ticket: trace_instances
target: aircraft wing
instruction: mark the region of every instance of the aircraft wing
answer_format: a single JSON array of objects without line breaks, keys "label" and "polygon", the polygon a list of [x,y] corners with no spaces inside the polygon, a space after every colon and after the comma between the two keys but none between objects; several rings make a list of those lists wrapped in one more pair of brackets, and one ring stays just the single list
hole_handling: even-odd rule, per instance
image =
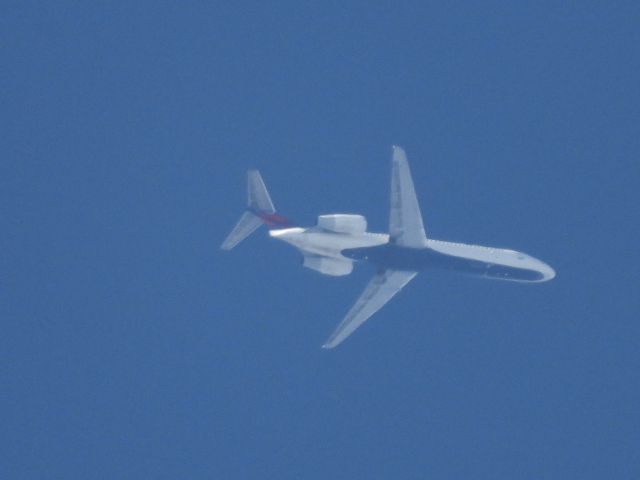
[{"label": "aircraft wing", "polygon": [[334,348],[344,340],[385,304],[409,282],[417,273],[412,271],[388,270],[377,273],[369,283],[361,295],[343,320],[323,346],[323,348]]},{"label": "aircraft wing", "polygon": [[391,199],[389,232],[390,236],[390,242],[403,247],[422,248],[427,246],[427,239],[418,202],[405,152],[401,147],[393,146],[391,185]]}]

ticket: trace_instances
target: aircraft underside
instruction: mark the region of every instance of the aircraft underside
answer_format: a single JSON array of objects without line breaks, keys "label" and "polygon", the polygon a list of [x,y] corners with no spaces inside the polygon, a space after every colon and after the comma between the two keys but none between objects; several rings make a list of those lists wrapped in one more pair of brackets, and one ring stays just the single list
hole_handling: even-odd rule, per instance
[{"label": "aircraft underside", "polygon": [[412,271],[445,270],[472,276],[510,281],[537,282],[545,279],[545,274],[537,269],[512,266],[475,259],[445,254],[429,248],[419,249],[410,249],[398,247],[391,245],[346,250],[342,252],[345,257],[356,260],[364,260],[375,264],[378,268],[385,269]]},{"label": "aircraft underside", "polygon": [[220,247],[229,251],[263,224],[270,227],[270,236],[290,244],[299,250],[303,257],[303,266],[326,275],[339,276],[351,274],[355,261],[367,261],[376,265],[377,270],[359,297],[322,348],[335,348],[393,297],[422,270],[446,270],[484,278],[521,282],[543,282],[553,278],[556,272],[547,264],[524,253],[511,250],[435,240],[427,237],[411,174],[404,150],[394,146],[391,165],[391,192],[388,234],[368,232],[366,219],[362,215],[348,214],[319,215],[316,226],[305,228],[292,226],[287,219],[277,214],[259,171],[249,171],[247,208],[232,231]]}]

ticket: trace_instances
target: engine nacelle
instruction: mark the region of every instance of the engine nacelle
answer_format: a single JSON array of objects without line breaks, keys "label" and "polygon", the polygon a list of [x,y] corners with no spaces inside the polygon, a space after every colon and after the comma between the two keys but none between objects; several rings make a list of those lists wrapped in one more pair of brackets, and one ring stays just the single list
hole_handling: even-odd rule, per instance
[{"label": "engine nacelle", "polygon": [[349,214],[332,214],[328,215],[320,215],[317,222],[318,226],[324,229],[338,233],[355,234],[361,234],[365,232],[367,228],[367,222],[365,217],[361,215]]},{"label": "engine nacelle", "polygon": [[351,261],[346,259],[344,260],[321,256],[310,256],[308,255],[304,257],[303,264],[304,267],[312,269],[326,275],[337,276],[349,275],[353,269],[353,265]]}]

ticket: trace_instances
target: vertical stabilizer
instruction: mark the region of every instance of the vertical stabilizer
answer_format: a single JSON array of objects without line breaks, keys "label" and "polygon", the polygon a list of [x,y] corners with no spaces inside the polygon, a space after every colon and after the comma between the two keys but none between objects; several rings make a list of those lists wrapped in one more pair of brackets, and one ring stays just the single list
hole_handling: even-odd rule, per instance
[{"label": "vertical stabilizer", "polygon": [[249,170],[247,174],[247,190],[248,194],[247,205],[247,209],[242,215],[234,228],[221,245],[221,249],[228,250],[233,248],[239,243],[250,235],[259,227],[264,223],[273,223],[273,219],[275,215],[275,209],[260,173],[256,170]]},{"label": "vertical stabilizer", "polygon": [[275,213],[275,209],[265,185],[263,180],[258,170],[249,170],[247,174],[248,180],[248,200],[247,204],[250,209],[259,212],[270,214]]},{"label": "vertical stabilizer", "polygon": [[390,243],[405,247],[416,248],[423,248],[427,246],[427,238],[423,223],[422,217],[405,151],[400,147],[394,145],[392,159],[390,217],[389,225]]}]

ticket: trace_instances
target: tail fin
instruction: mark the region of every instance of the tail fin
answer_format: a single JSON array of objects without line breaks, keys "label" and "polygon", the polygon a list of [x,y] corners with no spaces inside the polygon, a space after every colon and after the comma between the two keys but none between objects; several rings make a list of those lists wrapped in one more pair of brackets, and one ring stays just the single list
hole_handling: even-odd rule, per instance
[{"label": "tail fin", "polygon": [[243,214],[234,228],[222,244],[221,248],[225,250],[230,250],[256,230],[259,226],[265,223],[271,226],[285,224],[286,220],[275,214],[275,209],[260,173],[256,170],[249,170],[247,174],[248,190],[247,209]]},{"label": "tail fin", "polygon": [[263,180],[258,170],[250,170],[247,172],[248,182],[248,208],[255,211],[270,214],[275,213],[275,209],[265,185]]},{"label": "tail fin", "polygon": [[234,228],[221,245],[222,250],[230,250],[256,230],[256,229],[262,225],[262,221],[260,218],[250,211],[245,211]]}]

